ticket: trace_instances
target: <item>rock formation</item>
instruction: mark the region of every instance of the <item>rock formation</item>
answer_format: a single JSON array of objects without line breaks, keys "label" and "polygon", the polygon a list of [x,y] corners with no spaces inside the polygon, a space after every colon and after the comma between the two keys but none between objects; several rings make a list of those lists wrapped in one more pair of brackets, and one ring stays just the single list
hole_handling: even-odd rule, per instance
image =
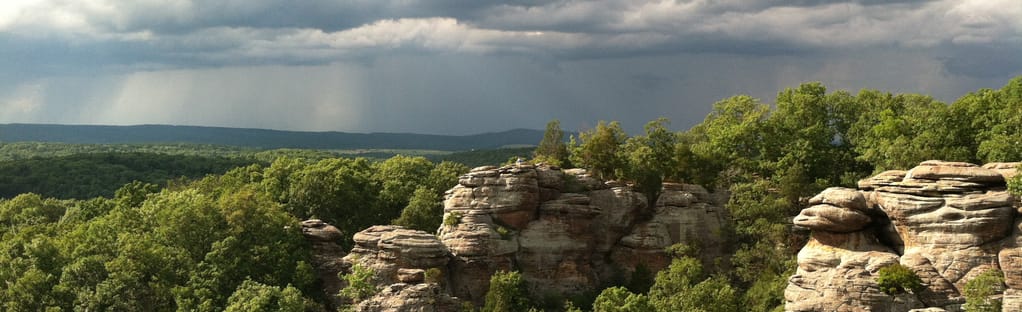
[{"label": "rock formation", "polygon": [[655,273],[669,264],[669,258],[663,249],[677,243],[700,245],[707,261],[721,255],[719,231],[724,217],[724,211],[701,186],[667,183],[654,207],[648,207],[646,197],[617,181],[604,182],[589,175],[582,169],[561,170],[545,166],[522,165],[502,168],[490,167],[477,167],[459,180],[459,184],[447,192],[445,203],[445,221],[440,230],[440,239],[451,251],[451,292],[457,297],[479,303],[485,295],[491,274],[499,270],[519,270],[534,294],[574,295],[595,291],[642,266]]},{"label": "rock formation", "polygon": [[[1004,295],[1004,311],[1022,311],[1022,239],[1018,211],[1018,201],[1005,190],[1006,177],[1012,176],[1017,163],[988,164],[982,167],[967,163],[927,161],[908,171],[888,171],[858,182],[859,189],[830,188],[810,200],[810,205],[793,220],[794,224],[812,230],[810,241],[798,255],[798,267],[785,292],[787,311],[907,311],[915,309],[958,311],[964,302],[962,291],[967,281],[988,270],[1003,270],[1008,288]],[[880,292],[875,282],[879,269],[897,263],[907,266],[920,276],[926,288],[920,292],[891,296]]]},{"label": "rock formation", "polygon": [[336,310],[343,302],[335,296],[344,286],[343,282],[338,278],[338,274],[344,270],[346,265],[342,259],[346,254],[345,250],[338,243],[342,238],[343,234],[335,227],[325,223],[318,219],[312,219],[301,222],[303,236],[311,243],[312,251],[312,265],[318,274],[317,278],[322,283],[323,295],[328,301],[332,309]]},{"label": "rock formation", "polygon": [[357,304],[358,311],[446,311],[446,307],[457,305],[456,297],[465,302],[480,304],[485,296],[491,275],[499,270],[520,271],[535,296],[569,296],[598,291],[608,284],[617,283],[641,266],[654,273],[670,264],[665,248],[680,242],[701,247],[703,260],[709,263],[723,254],[719,234],[725,215],[714,195],[695,185],[665,183],[662,194],[653,207],[648,207],[646,198],[623,183],[596,179],[580,169],[563,170],[547,166],[518,165],[514,166],[476,168],[460,178],[458,185],[446,192],[443,224],[436,235],[395,226],[373,226],[354,235],[355,247],[343,260],[347,268],[357,264],[375,270],[375,282],[383,290],[373,298]]}]

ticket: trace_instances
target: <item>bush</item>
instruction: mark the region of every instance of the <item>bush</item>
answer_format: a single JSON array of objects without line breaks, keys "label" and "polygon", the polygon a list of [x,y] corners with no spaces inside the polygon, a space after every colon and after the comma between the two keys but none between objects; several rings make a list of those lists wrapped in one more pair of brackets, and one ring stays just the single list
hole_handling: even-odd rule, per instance
[{"label": "bush", "polygon": [[347,282],[347,286],[340,291],[340,296],[348,299],[355,303],[369,298],[375,294],[377,290],[373,282],[376,273],[373,269],[357,264],[352,267],[350,274],[340,274],[339,277]]},{"label": "bush", "polygon": [[488,291],[485,298],[484,306],[481,311],[484,312],[522,312],[529,311],[526,286],[525,282],[521,274],[515,271],[509,272],[498,271],[491,277]]},{"label": "bush", "polygon": [[998,269],[986,271],[967,282],[963,290],[963,294],[967,300],[963,307],[965,311],[972,312],[993,312],[1002,310],[1000,299],[993,298],[991,297],[1004,291],[1004,280],[1003,273]]},{"label": "bush", "polygon": [[654,310],[648,299],[645,295],[632,293],[628,289],[621,287],[611,287],[603,290],[593,304],[593,312],[642,312]]},{"label": "bush", "polygon": [[462,216],[462,214],[458,212],[451,212],[444,217],[443,224],[446,226],[455,226],[459,224]]},{"label": "bush", "polygon": [[904,293],[909,290],[914,293],[922,290],[924,287],[921,280],[916,273],[904,265],[897,264],[879,269],[877,281],[879,288],[885,293],[889,295],[895,295]]},{"label": "bush", "polygon": [[431,268],[424,271],[424,278],[427,283],[443,284],[444,278],[445,278],[443,272],[438,268]]}]

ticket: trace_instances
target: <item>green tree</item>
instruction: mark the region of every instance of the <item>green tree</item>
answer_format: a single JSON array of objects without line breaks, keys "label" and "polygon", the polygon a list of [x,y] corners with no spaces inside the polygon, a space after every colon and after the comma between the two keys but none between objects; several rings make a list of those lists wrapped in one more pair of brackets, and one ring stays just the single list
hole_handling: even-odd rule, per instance
[{"label": "green tree", "polygon": [[401,212],[401,216],[393,221],[392,224],[403,226],[407,228],[419,230],[432,233],[436,231],[440,226],[443,216],[443,210],[442,199],[434,190],[420,186],[414,193],[407,207]]},{"label": "green tree", "polygon": [[375,271],[371,268],[356,264],[351,268],[351,272],[346,274],[341,273],[338,277],[346,281],[347,286],[341,290],[339,295],[355,303],[362,301],[371,297],[376,294],[378,290],[374,283],[375,275]]},{"label": "green tree", "polygon": [[605,179],[615,179],[617,171],[624,167],[625,161],[621,157],[620,151],[627,138],[619,123],[615,121],[608,123],[600,121],[595,129],[579,134],[579,143],[572,140],[570,157],[572,164],[590,170],[593,175]]},{"label": "green tree", "polygon": [[732,181],[718,181],[723,173],[738,171],[754,171],[763,157],[764,136],[766,132],[766,120],[769,114],[769,106],[761,103],[757,99],[743,95],[728,98],[715,103],[711,112],[702,122],[680,136],[681,146],[676,148],[676,157],[680,166],[678,176],[687,177],[691,181],[711,187],[719,185],[726,188]]},{"label": "green tree", "polygon": [[963,306],[964,310],[968,312],[993,312],[1002,310],[1002,303],[1000,298],[996,298],[993,296],[1003,292],[1005,287],[1004,282],[1004,276],[1001,270],[992,269],[984,272],[970,280],[966,283],[963,292],[966,302]]},{"label": "green tree", "polygon": [[627,164],[621,168],[619,176],[634,181],[636,189],[645,195],[648,201],[648,207],[654,207],[661,191],[663,181],[669,172],[673,171],[677,165],[674,155],[677,142],[677,136],[666,128],[669,122],[663,117],[648,123],[645,127],[645,135],[630,137],[621,149],[622,154],[620,158]]},{"label": "green tree", "polygon": [[225,311],[229,312],[268,311],[295,312],[300,312],[305,311],[304,300],[297,289],[289,285],[283,289],[276,287],[266,285],[250,280],[244,280],[228,299],[228,304]]},{"label": "green tree", "polygon": [[499,271],[491,276],[489,289],[485,297],[484,304],[481,312],[524,312],[529,310],[528,295],[525,282],[521,274],[515,271],[507,272]]},{"label": "green tree", "polygon": [[889,295],[896,295],[910,291],[914,293],[921,291],[924,287],[921,280],[916,273],[906,266],[899,264],[895,264],[879,269],[878,274],[877,283],[879,288],[885,293]]},{"label": "green tree", "polygon": [[428,160],[422,157],[410,157],[399,155],[377,163],[372,166],[373,171],[372,178],[375,183],[381,186],[378,198],[377,213],[384,220],[391,220],[401,215],[401,210],[407,206],[416,189],[423,185],[429,177],[434,165]]},{"label": "green tree", "polygon": [[674,258],[667,269],[657,273],[654,283],[649,292],[649,297],[652,304],[658,311],[686,311],[685,300],[679,295],[686,292],[693,286],[703,280],[705,277],[702,265],[697,259],[690,257]]},{"label": "green tree", "polygon": [[611,287],[603,290],[593,304],[593,312],[645,312],[654,310],[650,304],[648,299],[645,295],[632,293],[628,289],[621,287]]},{"label": "green tree", "polygon": [[533,153],[534,155],[534,162],[544,162],[556,166],[569,167],[570,165],[568,157],[569,153],[564,140],[564,134],[560,126],[559,120],[554,119],[547,124],[543,138]]}]

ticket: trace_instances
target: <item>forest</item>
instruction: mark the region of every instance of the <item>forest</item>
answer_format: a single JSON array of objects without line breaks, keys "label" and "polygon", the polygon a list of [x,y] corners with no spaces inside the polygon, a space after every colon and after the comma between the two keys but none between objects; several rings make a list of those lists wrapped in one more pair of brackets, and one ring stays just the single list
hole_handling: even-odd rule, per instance
[{"label": "forest", "polygon": [[[302,237],[298,221],[314,217],[336,226],[347,236],[341,244],[350,249],[352,233],[374,224],[396,224],[433,233],[442,224],[442,196],[470,166],[463,163],[399,155],[384,159],[354,158],[308,151],[242,157],[214,153],[199,155],[106,151],[99,153],[61,153],[57,147],[47,156],[8,156],[0,165],[0,239],[0,306],[9,311],[323,311],[324,303],[311,267],[308,243]],[[793,230],[789,220],[805,206],[805,199],[830,186],[854,186],[857,180],[887,169],[905,169],[929,158],[978,163],[1022,160],[1022,77],[1014,78],[1000,89],[980,89],[947,104],[921,94],[894,94],[878,90],[828,91],[822,83],[807,83],[780,91],[772,105],[742,94],[718,101],[700,124],[681,132],[671,131],[668,119],[649,121],[643,133],[629,136],[617,122],[602,122],[576,136],[564,133],[556,119],[548,124],[546,133],[534,150],[518,150],[486,158],[505,163],[516,154],[564,168],[584,168],[601,178],[627,181],[652,200],[656,198],[664,181],[694,183],[729,195],[726,236],[729,255],[720,267],[704,267],[692,257],[693,247],[681,245],[672,247],[673,263],[662,272],[651,272],[649,278],[611,287],[590,298],[577,298],[556,307],[541,306],[539,298],[525,292],[514,272],[493,275],[483,311],[567,310],[572,311],[783,311],[783,289],[795,266],[795,256],[807,235]],[[1018,177],[1009,183],[1014,192],[1022,185]],[[255,154],[227,149],[224,153]]]}]

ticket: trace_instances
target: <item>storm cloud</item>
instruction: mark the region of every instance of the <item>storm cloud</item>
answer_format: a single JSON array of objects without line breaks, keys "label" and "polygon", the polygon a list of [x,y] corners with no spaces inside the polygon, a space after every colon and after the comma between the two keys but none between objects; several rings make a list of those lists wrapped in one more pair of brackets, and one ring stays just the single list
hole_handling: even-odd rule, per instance
[{"label": "storm cloud", "polygon": [[629,131],[639,130],[644,122],[663,115],[674,121],[673,128],[684,129],[700,121],[717,99],[747,93],[770,103],[778,90],[807,81],[823,81],[829,88],[856,91],[861,88],[929,94],[947,102],[978,88],[995,88],[1022,72],[1022,4],[1015,0],[871,1],[641,1],[619,0],[587,1],[314,1],[110,0],[29,0],[0,2],[0,116],[0,122],[116,124],[160,123],[285,129],[466,134],[515,128],[538,128],[555,117],[569,130],[585,129],[599,120],[621,120]]}]

